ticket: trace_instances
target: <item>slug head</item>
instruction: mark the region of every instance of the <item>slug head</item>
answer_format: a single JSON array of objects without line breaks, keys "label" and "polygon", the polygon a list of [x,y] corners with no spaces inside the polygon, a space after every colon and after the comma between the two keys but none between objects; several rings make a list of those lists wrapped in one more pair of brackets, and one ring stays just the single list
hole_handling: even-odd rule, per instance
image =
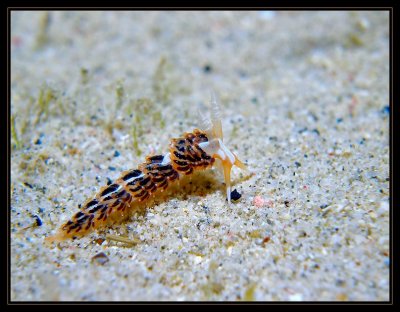
[{"label": "slug head", "polygon": [[211,101],[210,119],[206,120],[203,116],[203,123],[207,126],[205,131],[209,140],[208,142],[204,142],[199,144],[200,148],[201,148],[209,155],[221,161],[226,187],[226,192],[229,205],[231,200],[231,185],[230,176],[232,167],[236,166],[242,169],[247,170],[246,166],[234,153],[229,150],[223,142],[223,137],[222,124],[220,114],[220,108],[216,100],[214,93],[211,93]]}]

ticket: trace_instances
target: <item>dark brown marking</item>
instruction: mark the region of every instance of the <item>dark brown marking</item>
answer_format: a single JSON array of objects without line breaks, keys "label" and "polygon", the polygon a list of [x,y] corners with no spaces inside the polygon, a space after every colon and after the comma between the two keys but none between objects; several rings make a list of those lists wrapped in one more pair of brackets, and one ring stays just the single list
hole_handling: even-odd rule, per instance
[{"label": "dark brown marking", "polygon": [[87,205],[84,207],[86,208],[90,208],[90,207],[95,205],[98,204],[98,200],[96,199],[91,200],[88,204],[87,202]]},{"label": "dark brown marking", "polygon": [[178,179],[179,177],[179,173],[176,171],[174,171],[174,174],[168,177],[168,180],[172,181]]},{"label": "dark brown marking", "polygon": [[157,183],[161,182],[165,180],[165,177],[163,176],[157,176],[153,178],[152,181],[156,183]]},{"label": "dark brown marking", "polygon": [[79,223],[84,223],[89,217],[90,216],[86,215],[81,218],[77,220]]},{"label": "dark brown marking", "polygon": [[203,152],[201,157],[206,160],[210,160],[211,158],[212,157],[208,155],[204,152]]},{"label": "dark brown marking", "polygon": [[140,198],[141,201],[143,201],[147,199],[147,197],[148,199],[150,195],[148,194],[150,193],[146,193],[143,197]]},{"label": "dark brown marking", "polygon": [[104,207],[104,205],[99,205],[89,210],[89,213],[94,213],[100,209]]},{"label": "dark brown marking", "polygon": [[76,223],[70,226],[71,231],[72,230],[78,227],[80,225]]},{"label": "dark brown marking", "polygon": [[164,189],[168,186],[168,182],[166,179],[165,181],[159,184],[158,187],[160,188],[164,188]]},{"label": "dark brown marking", "polygon": [[182,166],[186,166],[187,164],[187,162],[186,161],[182,161],[174,159],[174,161],[177,165]]},{"label": "dark brown marking", "polygon": [[149,192],[154,192],[157,188],[155,184],[153,183],[149,184],[151,185],[146,186],[146,190]]},{"label": "dark brown marking", "polygon": [[189,162],[194,163],[196,162],[196,158],[195,160],[191,155],[192,154],[187,153],[185,156],[185,157]]},{"label": "dark brown marking", "polygon": [[178,166],[177,169],[179,171],[184,171],[185,172],[189,170],[191,168],[188,166]]},{"label": "dark brown marking", "polygon": [[115,191],[119,188],[119,185],[117,184],[112,184],[104,190],[101,194],[101,196],[104,196]]},{"label": "dark brown marking", "polygon": [[131,189],[129,190],[134,193],[142,189],[142,186],[138,185],[140,186],[135,187],[137,188]]},{"label": "dark brown marking", "polygon": [[116,195],[119,197],[124,197],[125,196],[127,192],[123,189]]},{"label": "dark brown marking", "polygon": [[141,186],[145,186],[151,179],[148,175],[146,178],[139,182],[139,183]]},{"label": "dark brown marking", "polygon": [[143,191],[134,195],[136,198],[141,198],[139,197],[145,196],[143,195],[147,193],[147,191],[145,190],[141,190]]},{"label": "dark brown marking", "polygon": [[169,164],[165,165],[161,165],[157,167],[157,169],[163,171],[172,169],[172,166]]},{"label": "dark brown marking", "polygon": [[163,155],[154,155],[156,156],[152,156],[148,158],[151,162],[152,163],[161,163],[164,157]]},{"label": "dark brown marking", "polygon": [[141,178],[138,178],[128,183],[127,185],[130,186],[134,185],[139,181],[143,180],[143,177],[139,177]]},{"label": "dark brown marking", "polygon": [[119,199],[117,200],[113,203],[112,203],[111,207],[115,207],[121,203],[121,202]]},{"label": "dark brown marking", "polygon": [[186,160],[186,159],[185,155],[181,154],[176,151],[174,151],[174,155],[178,158],[182,160]]},{"label": "dark brown marking", "polygon": [[143,173],[139,170],[133,170],[131,171],[122,178],[125,182],[126,181],[130,179],[138,176],[142,174]]},{"label": "dark brown marking", "polygon": [[164,176],[168,177],[174,174],[175,170],[171,170],[167,172],[162,173],[164,174]]},{"label": "dark brown marking", "polygon": [[201,141],[203,142],[207,142],[208,140],[207,136],[204,134],[202,133],[197,136],[197,137],[203,140]]},{"label": "dark brown marking", "polygon": [[195,160],[196,161],[200,161],[201,159],[190,145],[189,147],[188,145],[187,150],[189,154],[190,152],[190,154]]}]

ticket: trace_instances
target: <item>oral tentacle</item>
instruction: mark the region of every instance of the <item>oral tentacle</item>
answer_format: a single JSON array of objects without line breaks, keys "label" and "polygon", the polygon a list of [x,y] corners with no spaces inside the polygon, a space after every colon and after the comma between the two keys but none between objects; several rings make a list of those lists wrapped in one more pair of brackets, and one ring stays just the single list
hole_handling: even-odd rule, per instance
[{"label": "oral tentacle", "polygon": [[224,179],[225,180],[227,197],[228,202],[229,206],[231,202],[231,183],[230,176],[232,165],[229,161],[230,160],[226,160],[224,161],[223,161]]},{"label": "oral tentacle", "polygon": [[235,159],[234,165],[242,169],[247,171],[249,170],[245,164],[235,155],[237,154],[231,153],[234,155]]}]

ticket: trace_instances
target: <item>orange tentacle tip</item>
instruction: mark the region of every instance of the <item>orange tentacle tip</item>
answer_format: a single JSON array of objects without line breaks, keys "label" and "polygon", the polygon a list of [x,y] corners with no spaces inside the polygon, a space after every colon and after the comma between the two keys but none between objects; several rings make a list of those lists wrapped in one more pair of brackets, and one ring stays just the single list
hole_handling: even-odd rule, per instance
[{"label": "orange tentacle tip", "polygon": [[152,153],[146,157],[144,162],[135,169],[125,171],[110,185],[102,187],[93,197],[88,199],[72,217],[60,227],[57,233],[44,239],[47,245],[70,238],[81,237],[93,231],[104,227],[116,222],[120,222],[129,216],[129,212],[141,206],[147,206],[158,196],[163,196],[163,192],[176,183],[184,176],[191,175],[196,171],[205,170],[214,166],[217,160],[221,162],[226,188],[226,195],[229,205],[231,201],[231,170],[234,165],[247,171],[246,165],[225,145],[223,138],[223,132],[219,106],[213,94],[211,98],[210,118],[202,117],[203,129],[195,129],[191,132],[185,132],[181,137],[171,139],[168,148],[168,152],[162,156]]}]

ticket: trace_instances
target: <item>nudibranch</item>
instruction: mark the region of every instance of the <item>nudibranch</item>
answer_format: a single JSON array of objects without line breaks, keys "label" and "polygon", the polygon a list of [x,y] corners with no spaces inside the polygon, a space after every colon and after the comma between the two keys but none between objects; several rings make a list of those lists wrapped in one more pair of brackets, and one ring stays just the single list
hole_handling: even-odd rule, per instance
[{"label": "nudibranch", "polygon": [[102,187],[93,197],[88,199],[80,208],[67,222],[63,223],[56,234],[46,238],[46,242],[60,241],[70,238],[75,238],[84,236],[95,229],[100,229],[113,223],[122,221],[139,205],[144,205],[177,182],[185,175],[189,175],[196,171],[209,169],[219,162],[222,166],[226,188],[226,195],[229,205],[231,201],[231,170],[233,165],[246,170],[245,164],[224,144],[222,126],[220,115],[220,109],[214,95],[211,95],[211,111],[209,120],[203,118],[204,130],[195,129],[191,132],[186,132],[179,138],[175,138],[170,141],[168,152],[163,155],[155,155],[147,156],[145,161],[135,169],[125,171],[110,185]]}]

